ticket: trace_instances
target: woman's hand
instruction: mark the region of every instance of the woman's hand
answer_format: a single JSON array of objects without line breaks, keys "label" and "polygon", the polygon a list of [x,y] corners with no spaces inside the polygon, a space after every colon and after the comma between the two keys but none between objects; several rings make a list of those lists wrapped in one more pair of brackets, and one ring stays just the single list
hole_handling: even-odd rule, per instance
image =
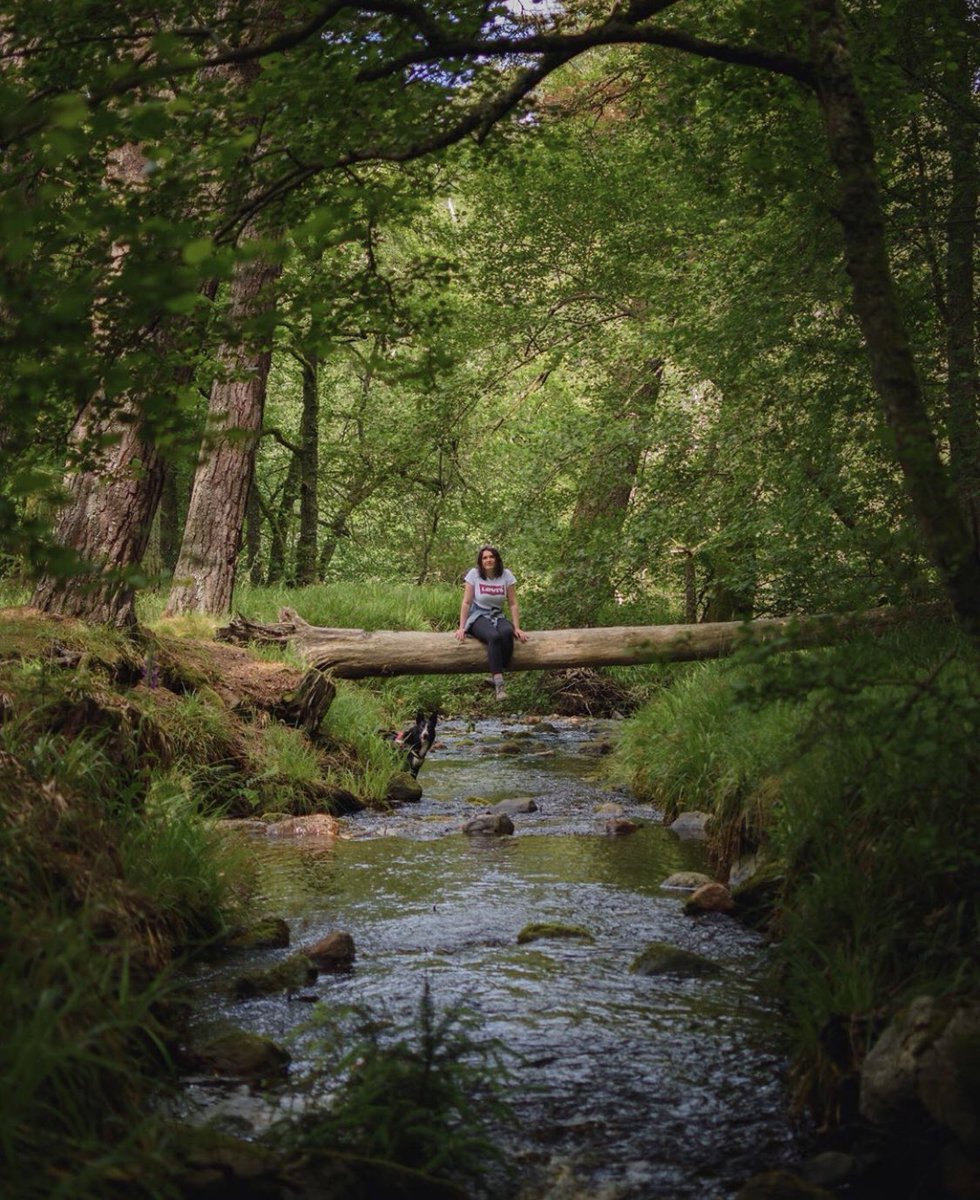
[{"label": "woman's hand", "polygon": [[528,634],[521,629],[516,627],[514,629],[514,635],[520,642],[525,643],[529,640]]},{"label": "woman's hand", "polygon": [[455,636],[458,641],[463,642],[467,636],[466,631],[464,627],[459,627],[455,632]]}]

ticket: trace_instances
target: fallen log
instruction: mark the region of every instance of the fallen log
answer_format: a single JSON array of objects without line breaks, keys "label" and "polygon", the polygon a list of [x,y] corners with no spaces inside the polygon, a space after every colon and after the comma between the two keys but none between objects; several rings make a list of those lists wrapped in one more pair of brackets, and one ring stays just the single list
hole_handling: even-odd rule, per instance
[{"label": "fallen log", "polygon": [[[545,670],[581,666],[608,666],[708,659],[728,655],[741,645],[782,640],[786,650],[832,643],[858,632],[880,633],[911,620],[936,615],[935,610],[882,608],[861,613],[759,619],[752,621],[633,627],[612,627],[531,631],[527,643],[517,643],[509,670]],[[313,627],[291,609],[283,608],[277,624],[260,624],[239,616],[215,634],[219,640],[237,642],[292,643],[309,667],[345,679],[398,675],[483,673],[488,669],[484,645],[469,637],[461,644],[451,632],[379,631]]]}]

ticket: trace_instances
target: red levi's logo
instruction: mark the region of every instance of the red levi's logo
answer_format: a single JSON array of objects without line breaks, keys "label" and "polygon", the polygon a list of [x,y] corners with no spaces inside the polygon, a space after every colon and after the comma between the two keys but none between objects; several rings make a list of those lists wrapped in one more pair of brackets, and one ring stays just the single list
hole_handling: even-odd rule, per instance
[{"label": "red levi's logo", "polygon": [[493,585],[485,583],[480,588],[481,594],[491,596],[501,596],[505,594],[505,587],[502,585]]}]

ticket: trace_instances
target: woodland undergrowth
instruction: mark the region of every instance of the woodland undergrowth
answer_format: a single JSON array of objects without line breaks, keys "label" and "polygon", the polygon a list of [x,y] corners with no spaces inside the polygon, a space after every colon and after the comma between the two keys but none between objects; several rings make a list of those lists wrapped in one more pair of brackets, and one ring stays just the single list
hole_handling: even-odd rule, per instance
[{"label": "woodland undergrowth", "polygon": [[757,854],[783,886],[769,925],[795,1045],[793,1072],[797,1099],[830,1125],[854,1118],[858,1069],[871,1041],[891,1014],[917,994],[947,995],[975,991],[980,981],[980,906],[974,884],[980,870],[980,674],[975,650],[948,627],[926,626],[819,650],[782,654],[765,647],[729,660],[671,668],[669,684],[626,725],[612,765],[616,774],[670,817],[685,808],[711,811],[710,847],[720,879],[740,855]]},{"label": "woodland undergrowth", "polygon": [[[470,678],[446,688],[355,685],[339,681],[336,696],[314,738],[273,718],[271,708],[302,676],[302,665],[288,652],[252,652],[210,641],[216,623],[205,618],[163,619],[153,595],[142,598],[144,622],[135,635],[10,607],[0,613],[0,1000],[8,1024],[0,1046],[0,1160],[17,1170],[16,1198],[181,1195],[172,1128],[154,1112],[176,1077],[174,1057],[183,1002],[179,970],[188,957],[211,951],[246,913],[253,884],[252,867],[237,840],[222,836],[219,821],[226,816],[272,817],[333,809],[339,803],[383,804],[388,785],[402,765],[380,732],[412,717],[417,705],[455,712],[485,702]],[[435,609],[386,588],[384,596],[363,592],[361,608],[351,607],[357,589],[321,589],[304,596],[257,593],[246,597],[252,617],[274,619],[281,603],[290,601],[315,623],[432,628]],[[432,1129],[432,1152],[470,1170],[484,1143],[468,1119]],[[419,1021],[424,1049],[437,1027],[461,1054],[456,1028],[463,1016],[425,1011]],[[403,1075],[410,1039],[379,1051],[377,1078]],[[392,1178],[433,1189],[439,1174],[418,1163],[404,1171],[391,1161]],[[363,1148],[348,1128],[352,1143],[345,1169],[352,1180]],[[351,1093],[351,1130],[357,1125],[358,1095]],[[446,1087],[460,1069],[447,1064]]]}]

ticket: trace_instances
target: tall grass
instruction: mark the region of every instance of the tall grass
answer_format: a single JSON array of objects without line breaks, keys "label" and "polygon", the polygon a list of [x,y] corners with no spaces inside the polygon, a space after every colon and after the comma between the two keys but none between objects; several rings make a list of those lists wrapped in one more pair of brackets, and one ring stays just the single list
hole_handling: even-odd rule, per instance
[{"label": "tall grass", "polygon": [[[256,586],[243,581],[236,585],[233,608],[251,619],[264,622],[275,622],[282,607],[294,608],[311,625],[339,628],[427,630],[454,628],[459,611],[459,591],[445,585],[412,585],[369,580],[311,585],[299,588],[285,585]],[[167,598],[166,590],[141,592],[138,601],[140,620],[152,625],[161,621]]]},{"label": "tall grass", "polygon": [[504,1098],[504,1086],[514,1083],[501,1042],[481,1036],[479,1014],[463,1003],[439,1008],[426,979],[413,1017],[405,1023],[361,1005],[337,1011],[320,1008],[304,1035],[313,1030],[316,1067],[304,1082],[311,1098],[301,1119],[286,1121],[273,1131],[273,1141],[326,1167],[319,1194],[345,1200],[382,1196],[407,1200],[486,1195],[494,1184],[499,1188],[506,1172],[497,1134],[515,1116]]},{"label": "tall grass", "polygon": [[980,905],[974,884],[980,873],[980,667],[976,651],[949,628],[924,626],[822,650],[778,655],[765,649],[732,660],[688,668],[626,726],[615,755],[614,770],[669,814],[689,806],[716,813],[716,858],[724,864],[745,837],[783,865],[786,881],[778,919],[779,961],[796,1043],[799,1093],[825,1116],[832,1115],[881,1017],[918,993],[968,992],[980,985],[980,964],[974,951],[980,931]]},{"label": "tall grass", "polygon": [[0,1148],[4,1161],[4,1196],[12,1198],[67,1196],[96,1200],[123,1186],[149,1196],[173,1194],[157,1150],[165,1133],[148,1113],[169,1072],[167,1002],[174,994],[171,966],[181,947],[210,937],[230,919],[240,891],[245,866],[232,847],[219,842],[178,785],[147,787],[148,779],[124,756],[109,752],[106,737],[37,734],[39,715],[34,710],[0,725],[0,1007],[6,1024],[0,1054],[4,1093],[0,1109]]}]

